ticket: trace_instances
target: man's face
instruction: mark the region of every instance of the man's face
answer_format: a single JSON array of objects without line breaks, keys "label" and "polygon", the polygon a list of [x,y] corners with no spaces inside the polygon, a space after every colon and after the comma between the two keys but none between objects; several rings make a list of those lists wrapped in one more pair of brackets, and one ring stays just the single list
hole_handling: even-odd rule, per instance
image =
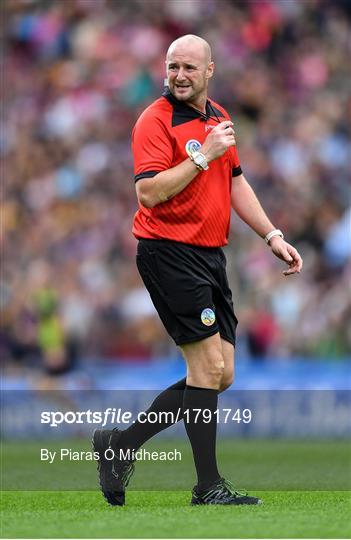
[{"label": "man's face", "polygon": [[195,104],[207,97],[207,93],[208,79],[212,76],[213,70],[213,63],[208,61],[202,48],[198,46],[190,46],[178,45],[168,53],[166,61],[167,71],[168,85],[171,92],[178,100]]}]

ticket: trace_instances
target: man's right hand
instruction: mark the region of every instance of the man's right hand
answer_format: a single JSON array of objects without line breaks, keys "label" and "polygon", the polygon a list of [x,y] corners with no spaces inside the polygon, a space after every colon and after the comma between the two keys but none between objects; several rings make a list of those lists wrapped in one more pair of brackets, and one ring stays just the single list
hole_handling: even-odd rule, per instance
[{"label": "man's right hand", "polygon": [[235,137],[235,133],[233,127],[233,123],[228,120],[222,122],[212,129],[206,138],[206,139],[200,150],[205,156],[208,162],[212,161],[223,155],[228,148],[236,144]]}]

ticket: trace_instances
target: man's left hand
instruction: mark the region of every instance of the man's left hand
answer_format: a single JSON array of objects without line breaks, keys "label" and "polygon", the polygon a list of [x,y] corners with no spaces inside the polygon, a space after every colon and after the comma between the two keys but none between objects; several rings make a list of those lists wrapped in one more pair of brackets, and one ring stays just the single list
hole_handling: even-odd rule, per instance
[{"label": "man's left hand", "polygon": [[273,253],[279,258],[284,261],[288,264],[289,268],[282,273],[286,276],[291,275],[296,273],[300,273],[303,265],[303,261],[300,255],[296,249],[288,243],[284,241],[280,236],[276,236],[271,239],[270,244]]}]

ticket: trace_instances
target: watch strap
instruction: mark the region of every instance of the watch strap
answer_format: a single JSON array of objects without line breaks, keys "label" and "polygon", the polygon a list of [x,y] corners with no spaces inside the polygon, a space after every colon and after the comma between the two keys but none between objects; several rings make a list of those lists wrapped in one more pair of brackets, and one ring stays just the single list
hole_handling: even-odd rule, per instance
[{"label": "watch strap", "polygon": [[284,238],[284,236],[281,230],[277,229],[274,229],[265,236],[265,242],[269,245],[271,239],[275,236],[280,236],[283,240]]}]

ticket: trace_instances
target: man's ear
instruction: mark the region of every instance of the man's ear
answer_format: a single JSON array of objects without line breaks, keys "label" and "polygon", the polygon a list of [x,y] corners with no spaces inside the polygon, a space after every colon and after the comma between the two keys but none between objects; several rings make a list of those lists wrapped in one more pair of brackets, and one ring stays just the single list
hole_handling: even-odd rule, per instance
[{"label": "man's ear", "polygon": [[214,62],[210,62],[207,68],[206,73],[206,78],[209,79],[213,76],[214,72],[214,68],[215,68]]}]

